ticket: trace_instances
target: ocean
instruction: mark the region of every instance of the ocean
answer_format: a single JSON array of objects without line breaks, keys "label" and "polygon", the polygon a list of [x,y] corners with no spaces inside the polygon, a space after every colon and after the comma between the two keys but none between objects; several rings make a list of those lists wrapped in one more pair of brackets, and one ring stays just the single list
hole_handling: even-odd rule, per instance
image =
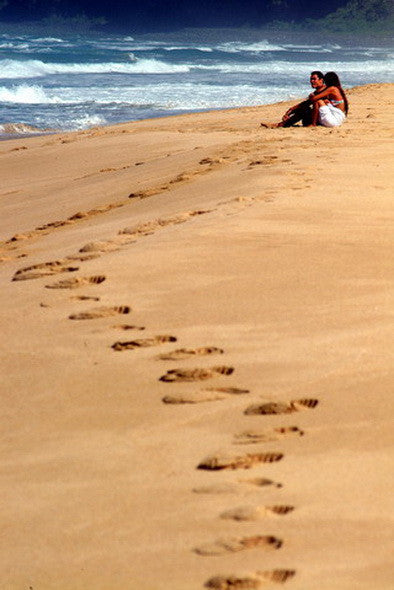
[{"label": "ocean", "polygon": [[188,41],[186,37],[177,41],[170,35],[131,36],[111,35],[74,36],[70,35],[50,36],[18,35],[0,34],[0,136],[6,136],[11,131],[31,133],[36,129],[77,130],[129,121],[198,111],[268,103],[305,96],[309,93],[308,75],[312,70],[337,71],[345,88],[369,83],[393,81],[394,47],[357,44],[313,43],[275,43],[264,38],[247,40]]}]

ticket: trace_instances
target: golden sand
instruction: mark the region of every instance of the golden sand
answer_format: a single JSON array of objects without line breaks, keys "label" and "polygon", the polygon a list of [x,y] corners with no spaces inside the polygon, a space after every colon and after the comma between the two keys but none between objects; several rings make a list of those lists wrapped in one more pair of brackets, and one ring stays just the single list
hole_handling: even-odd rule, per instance
[{"label": "golden sand", "polygon": [[357,87],[349,92],[349,120],[338,129],[315,128],[261,129],[260,120],[277,120],[287,107],[287,103],[142,121],[80,132],[7,141],[0,144],[0,282],[2,441],[0,588],[10,590],[196,590],[206,587],[228,590],[285,586],[292,590],[387,590],[393,589],[392,419],[392,287],[393,84]]}]

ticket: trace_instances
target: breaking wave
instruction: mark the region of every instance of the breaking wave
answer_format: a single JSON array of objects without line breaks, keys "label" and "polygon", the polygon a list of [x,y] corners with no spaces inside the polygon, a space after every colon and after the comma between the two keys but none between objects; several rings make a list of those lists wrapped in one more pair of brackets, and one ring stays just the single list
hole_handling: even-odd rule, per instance
[{"label": "breaking wave", "polygon": [[140,59],[132,63],[118,63],[114,62],[102,63],[73,63],[69,64],[53,63],[46,63],[40,60],[27,60],[23,61],[8,59],[0,61],[0,78],[7,79],[29,78],[40,77],[56,74],[78,74],[113,73],[136,74],[162,74],[183,73],[191,71],[188,65],[169,64],[155,59]]},{"label": "breaking wave", "polygon": [[41,87],[37,86],[22,85],[9,88],[0,87],[0,102],[16,103],[23,104],[55,104],[61,102],[61,100],[54,97],[48,97],[48,96]]}]

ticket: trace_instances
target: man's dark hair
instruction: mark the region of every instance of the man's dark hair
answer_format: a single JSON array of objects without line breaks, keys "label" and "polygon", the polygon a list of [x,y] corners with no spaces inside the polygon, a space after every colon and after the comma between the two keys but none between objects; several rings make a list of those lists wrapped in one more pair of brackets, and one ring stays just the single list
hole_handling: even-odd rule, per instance
[{"label": "man's dark hair", "polygon": [[310,75],[312,76],[313,75],[317,75],[319,79],[323,79],[324,78],[324,74],[320,71],[312,71]]}]

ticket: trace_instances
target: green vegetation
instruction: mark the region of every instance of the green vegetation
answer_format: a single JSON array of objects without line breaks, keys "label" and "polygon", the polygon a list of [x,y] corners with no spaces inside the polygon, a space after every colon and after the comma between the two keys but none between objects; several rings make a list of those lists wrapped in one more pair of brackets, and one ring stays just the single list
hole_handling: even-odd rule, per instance
[{"label": "green vegetation", "polygon": [[101,27],[107,24],[107,20],[103,17],[93,18],[88,18],[85,14],[81,14],[71,17],[67,17],[56,14],[52,14],[45,18],[40,22],[52,32],[61,31],[67,29],[72,29],[74,33],[81,34],[92,30],[96,30]]},{"label": "green vegetation", "polygon": [[316,18],[305,18],[297,22],[288,19],[272,20],[265,26],[267,30],[278,35],[291,35],[295,38],[305,36],[307,30],[309,40],[320,39],[322,34],[328,36],[332,40],[342,41],[348,38],[360,37],[388,41],[393,38],[394,24],[394,0],[348,0],[345,5],[338,8],[324,17]]},{"label": "green vegetation", "polygon": [[283,32],[304,34],[325,33],[350,36],[359,35],[389,35],[394,30],[394,0],[330,0],[329,4],[313,0],[242,0],[200,0],[196,2],[180,2],[180,0],[135,0],[128,2],[121,0],[113,0],[109,3],[102,0],[53,0],[0,0],[0,22],[17,25],[26,22],[30,25],[47,26],[50,30],[69,29],[76,32],[105,29],[150,32],[165,32],[181,30],[185,28],[236,28],[243,27],[260,30],[265,28],[273,32]]},{"label": "green vegetation", "polygon": [[332,32],[357,34],[358,33],[384,33],[393,32],[394,28],[394,4],[392,0],[350,0],[345,6],[340,8],[321,19],[312,20],[308,18],[304,23],[309,26],[312,25],[322,30]]}]

